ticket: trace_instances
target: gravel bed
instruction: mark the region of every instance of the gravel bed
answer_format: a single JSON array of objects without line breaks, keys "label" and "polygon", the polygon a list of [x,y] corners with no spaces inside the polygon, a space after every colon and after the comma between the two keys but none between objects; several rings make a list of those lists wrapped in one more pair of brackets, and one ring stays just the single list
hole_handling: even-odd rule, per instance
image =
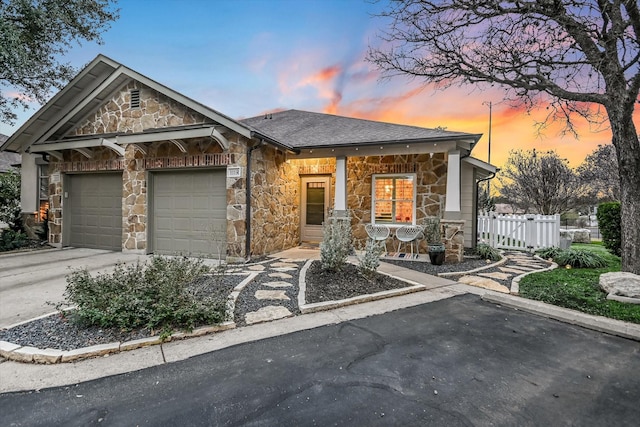
[{"label": "gravel bed", "polygon": [[380,260],[383,262],[400,266],[432,275],[437,275],[441,273],[464,272],[487,266],[494,261],[488,263],[486,260],[475,257],[469,257],[465,256],[462,262],[456,264],[450,263],[445,263],[441,265],[434,265],[429,262],[419,261],[401,260],[389,258],[384,258]]},{"label": "gravel bed", "polygon": [[[265,270],[263,271],[241,291],[236,301],[234,317],[237,326],[246,326],[245,317],[247,313],[254,312],[264,307],[271,305],[286,307],[292,314],[296,315],[300,313],[297,301],[299,290],[299,274],[300,270],[306,261],[298,262],[286,262],[298,266],[295,270],[283,272],[293,277],[285,279],[274,277],[269,277],[270,273],[279,272],[271,266],[272,262],[266,263],[263,263]],[[255,296],[256,290],[284,290],[289,300],[258,300]],[[286,288],[272,288],[264,285],[266,282],[283,281],[292,285]],[[281,260],[277,259],[272,261],[275,262],[284,262]]]},{"label": "gravel bed", "polygon": [[[153,332],[145,328],[139,328],[129,331],[123,331],[117,328],[79,327],[72,321],[73,313],[69,312],[64,318],[59,314],[54,315],[17,326],[10,329],[0,330],[0,339],[5,341],[24,346],[31,346],[44,349],[49,348],[63,350],[71,350],[89,346],[114,342],[123,342],[153,336]],[[246,275],[227,275],[221,280],[206,276],[196,282],[199,293],[208,288],[210,294],[217,294],[226,299],[233,288],[244,279]]]},{"label": "gravel bed", "polygon": [[372,294],[380,291],[403,288],[410,286],[407,282],[402,281],[376,272],[372,279],[365,278],[358,271],[357,266],[347,263],[342,271],[333,272],[323,270],[320,261],[314,261],[309,268],[305,277],[306,283],[306,303],[313,303],[340,300],[361,295]]}]

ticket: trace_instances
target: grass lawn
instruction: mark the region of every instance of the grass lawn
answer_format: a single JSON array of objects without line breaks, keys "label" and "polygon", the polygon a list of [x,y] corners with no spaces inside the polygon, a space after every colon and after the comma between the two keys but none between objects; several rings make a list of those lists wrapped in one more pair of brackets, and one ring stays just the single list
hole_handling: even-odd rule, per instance
[{"label": "grass lawn", "polygon": [[620,258],[610,254],[600,243],[594,244],[575,244],[570,247],[574,249],[582,249],[596,252],[606,258],[607,266],[603,268],[577,268],[567,269],[560,266],[555,270],[528,275],[522,279],[520,283],[519,294],[524,297],[587,313],[640,324],[640,305],[607,300],[606,295],[600,288],[598,284],[600,275],[607,272],[620,271],[621,265]]}]

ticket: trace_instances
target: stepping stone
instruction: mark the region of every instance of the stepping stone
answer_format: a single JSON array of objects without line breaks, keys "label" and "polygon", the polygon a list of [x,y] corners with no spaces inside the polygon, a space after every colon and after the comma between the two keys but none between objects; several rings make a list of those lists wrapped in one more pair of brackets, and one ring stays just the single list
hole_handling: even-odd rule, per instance
[{"label": "stepping stone", "polygon": [[248,267],[249,270],[256,271],[264,271],[265,269],[264,265],[258,264],[257,265],[253,265]]},{"label": "stepping stone", "polygon": [[276,262],[269,265],[272,267],[282,267],[297,268],[297,265],[295,264],[283,262]]},{"label": "stepping stone", "polygon": [[274,320],[293,316],[292,314],[287,308],[280,306],[268,306],[259,309],[255,312],[250,312],[245,315],[245,322],[248,324],[252,324]]},{"label": "stepping stone", "polygon": [[267,277],[284,279],[289,279],[293,278],[293,276],[289,274],[282,272],[277,272],[275,273],[269,273]]},{"label": "stepping stone", "polygon": [[511,267],[499,267],[500,270],[504,272],[511,273],[521,274],[526,272],[531,271],[519,268]]},{"label": "stepping stone", "polygon": [[263,283],[263,285],[268,287],[275,288],[283,288],[292,287],[293,285],[287,282],[281,281],[276,281],[274,282],[269,282]]},{"label": "stepping stone", "polygon": [[255,298],[259,300],[290,300],[290,298],[286,295],[285,291],[279,290],[257,290],[255,294]]},{"label": "stepping stone", "polygon": [[274,268],[272,269],[279,272],[296,271],[297,269],[297,267],[294,268],[290,267],[276,267],[278,268]]},{"label": "stepping stone", "polygon": [[520,264],[515,264],[517,265],[510,265],[510,267],[513,267],[521,270],[528,271],[532,271],[537,269],[529,266],[525,266]]},{"label": "stepping stone", "polygon": [[281,261],[287,263],[292,263],[305,262],[308,260],[303,258],[297,259],[288,258],[286,259],[281,259]]},{"label": "stepping stone", "polygon": [[506,287],[495,281],[488,278],[483,278],[483,277],[467,275],[460,278],[458,282],[478,287],[496,291],[504,293],[510,293],[510,289]]},{"label": "stepping stone", "polygon": [[495,272],[491,272],[489,273],[478,273],[478,275],[485,277],[489,277],[489,278],[501,280],[506,280],[508,279],[513,275],[508,273]]}]

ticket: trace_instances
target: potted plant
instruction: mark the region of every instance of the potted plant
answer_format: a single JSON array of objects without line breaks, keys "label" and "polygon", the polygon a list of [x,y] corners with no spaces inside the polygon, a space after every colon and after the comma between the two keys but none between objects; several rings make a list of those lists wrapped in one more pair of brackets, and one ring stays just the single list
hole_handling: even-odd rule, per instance
[{"label": "potted plant", "polygon": [[427,217],[423,219],[423,231],[428,247],[428,251],[431,264],[436,265],[442,265],[445,259],[445,246],[442,240],[440,217]]}]

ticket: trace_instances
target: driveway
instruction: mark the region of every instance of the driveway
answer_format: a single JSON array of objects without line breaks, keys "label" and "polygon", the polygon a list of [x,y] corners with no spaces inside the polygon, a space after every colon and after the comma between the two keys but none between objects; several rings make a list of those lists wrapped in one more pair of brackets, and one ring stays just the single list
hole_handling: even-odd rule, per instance
[{"label": "driveway", "polygon": [[[256,425],[409,425],[468,426],[472,425],[521,426],[569,425],[592,426],[636,426],[640,416],[640,346],[635,342],[484,302],[478,296],[468,294],[392,312],[242,344],[176,362],[70,386],[0,395],[0,411],[5,425]],[[51,366],[42,368],[78,370],[79,366]],[[214,341],[223,339],[225,334],[205,338]]]},{"label": "driveway", "polygon": [[55,311],[55,307],[47,302],[56,303],[62,301],[66,283],[65,276],[73,269],[87,268],[91,273],[111,271],[117,262],[129,263],[147,259],[147,255],[137,255],[93,249],[70,248],[61,250],[57,249],[17,253],[4,255],[0,255],[0,327],[6,327],[22,321],[30,320],[35,317]]}]

